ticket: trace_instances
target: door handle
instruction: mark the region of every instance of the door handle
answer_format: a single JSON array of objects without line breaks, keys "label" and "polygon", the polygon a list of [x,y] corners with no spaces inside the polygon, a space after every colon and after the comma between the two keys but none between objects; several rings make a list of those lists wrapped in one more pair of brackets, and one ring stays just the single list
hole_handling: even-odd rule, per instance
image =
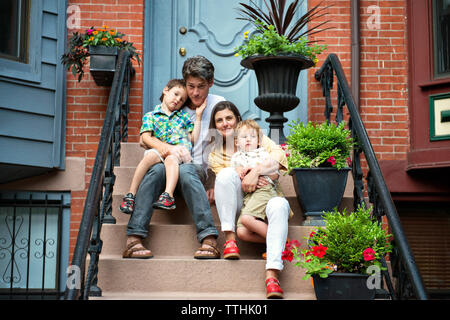
[{"label": "door handle", "polygon": [[186,54],[186,49],[183,47],[182,46],[179,50],[179,54],[184,57]]}]

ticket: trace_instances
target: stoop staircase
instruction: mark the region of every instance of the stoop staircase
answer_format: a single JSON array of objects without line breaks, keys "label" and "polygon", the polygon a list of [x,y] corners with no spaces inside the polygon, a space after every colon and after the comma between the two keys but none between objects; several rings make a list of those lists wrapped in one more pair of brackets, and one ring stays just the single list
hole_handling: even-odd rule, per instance
[{"label": "stoop staircase", "polygon": [[[98,299],[144,299],[247,300],[266,299],[264,286],[265,262],[261,257],[266,245],[238,242],[242,258],[236,261],[220,260],[195,260],[192,255],[199,246],[191,217],[181,196],[177,198],[177,210],[170,212],[156,210],[151,221],[149,237],[144,241],[144,245],[152,250],[155,257],[149,260],[122,259],[121,255],[126,243],[126,225],[130,216],[121,213],[118,209],[122,196],[127,192],[136,166],[142,157],[143,151],[137,143],[127,143],[129,105],[128,100],[130,80],[133,74],[128,51],[122,50],[119,55],[104,122],[72,260],[71,280],[78,279],[82,281],[66,287],[64,299],[68,300],[85,299],[103,293]],[[358,142],[352,156],[352,175],[349,175],[344,197],[339,209],[353,210],[353,203],[366,202],[364,177],[367,182],[367,195],[374,208],[374,218],[381,222],[384,216],[394,236],[394,251],[391,255],[392,275],[397,278],[395,289],[388,273],[383,273],[389,292],[383,289],[377,293],[377,297],[390,297],[394,299],[410,299],[415,297],[424,301],[428,298],[412,252],[404,233],[394,204],[391,198],[363,123],[360,117],[339,59],[335,54],[330,54],[314,77],[321,83],[326,102],[325,111],[326,121],[331,122],[333,78],[335,74],[337,81],[337,100],[336,123],[343,120],[345,104],[349,112],[349,128]],[[286,262],[280,280],[285,293],[285,299],[315,299],[314,291],[310,281],[302,281],[303,271]],[[312,228],[303,226],[302,211],[299,206],[290,176],[282,176],[281,183],[286,196],[295,214],[289,225],[289,237],[304,243]],[[365,178],[361,165],[362,153],[369,169]],[[214,205],[211,212],[220,232],[219,220]],[[224,239],[222,234],[218,238],[219,246],[223,251]],[[88,265],[86,261],[88,253],[92,259]]]},{"label": "stoop staircase", "polygon": [[[149,228],[149,237],[142,243],[151,250],[155,256],[151,259],[123,259],[121,255],[125,247],[126,237],[126,227],[129,217],[118,210],[123,194],[127,193],[136,166],[144,154],[138,143],[122,143],[120,166],[115,168],[116,179],[113,195],[113,216],[117,219],[116,224],[104,224],[101,233],[103,245],[98,266],[98,285],[102,291],[102,296],[90,299],[165,299],[252,300],[265,299],[265,260],[260,256],[265,250],[265,245],[249,243],[237,240],[241,254],[241,260],[197,260],[192,257],[199,245],[192,219],[181,196],[176,197],[177,209],[173,211],[155,210]],[[285,294],[285,299],[296,299],[305,300],[316,299],[311,281],[302,280],[304,273],[301,268],[295,267],[293,263],[285,262],[285,267],[280,276],[280,281]],[[301,226],[303,219],[290,176],[282,176],[281,184],[295,216],[289,221],[289,238],[296,239],[305,246],[304,237],[309,235],[313,227]],[[353,181],[350,174],[347,187],[341,206],[352,206]],[[212,206],[212,214],[220,235],[218,239],[219,249],[223,252],[224,238],[215,206]]]}]

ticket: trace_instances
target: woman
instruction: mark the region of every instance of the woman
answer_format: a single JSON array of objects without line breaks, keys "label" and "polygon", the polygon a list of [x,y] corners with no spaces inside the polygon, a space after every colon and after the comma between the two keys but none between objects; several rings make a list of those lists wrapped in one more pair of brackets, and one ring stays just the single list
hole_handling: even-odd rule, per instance
[{"label": "woman", "polygon": [[[241,210],[243,198],[243,192],[252,192],[268,183],[266,179],[259,176],[268,175],[275,180],[279,176],[275,173],[280,169],[286,170],[287,162],[284,151],[265,135],[262,139],[262,145],[270,155],[271,159],[251,169],[241,181],[235,169],[230,167],[231,156],[236,152],[234,140],[234,130],[241,119],[240,113],[234,104],[228,101],[222,101],[217,104],[213,110],[211,116],[210,129],[216,129],[217,135],[211,139],[211,151],[209,157],[209,167],[216,174],[216,178],[214,191],[216,206],[221,223],[222,230],[225,234],[225,240],[224,259],[240,259],[239,251],[236,241],[236,216]],[[286,199],[282,197],[274,197],[268,202],[266,211],[268,228],[265,239],[267,250],[266,277],[266,286],[267,298],[283,298],[283,293],[278,278],[279,271],[283,270],[282,253],[284,249],[288,231],[288,223],[290,208]],[[256,234],[242,234],[241,239],[249,241],[254,241]]]}]

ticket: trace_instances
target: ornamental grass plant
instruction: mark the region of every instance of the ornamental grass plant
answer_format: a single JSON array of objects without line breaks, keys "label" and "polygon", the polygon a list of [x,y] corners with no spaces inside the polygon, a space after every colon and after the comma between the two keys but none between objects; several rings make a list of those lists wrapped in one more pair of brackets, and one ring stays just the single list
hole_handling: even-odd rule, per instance
[{"label": "ornamental grass plant", "polygon": [[283,253],[283,259],[290,261],[294,260],[294,265],[305,269],[305,275],[302,279],[307,279],[313,275],[317,275],[325,279],[331,272],[339,272],[365,274],[370,266],[375,266],[382,270],[384,270],[379,260],[392,250],[390,242],[392,235],[387,233],[382,227],[379,222],[373,219],[371,215],[372,208],[367,209],[363,206],[359,206],[356,211],[348,214],[346,210],[341,212],[337,211],[325,213],[324,217],[325,221],[325,227],[319,227],[312,231],[310,235],[306,237],[308,248],[303,250],[300,249],[298,241],[293,240],[287,244],[286,249]]},{"label": "ornamental grass plant", "polygon": [[110,29],[105,25],[100,28],[91,27],[83,33],[74,32],[72,36],[69,40],[69,50],[61,56],[61,61],[67,70],[71,70],[73,75],[77,77],[79,82],[81,81],[84,75],[84,67],[88,57],[89,57],[89,46],[97,46],[116,47],[130,52],[131,58],[135,60],[140,64],[141,60],[137,51],[132,42],[129,42],[123,38],[126,35],[114,29]]},{"label": "ornamental grass plant", "polygon": [[297,18],[296,15],[300,8],[302,2],[298,0],[292,1],[286,10],[286,0],[270,0],[269,3],[265,1],[265,10],[259,6],[254,1],[250,1],[250,5],[242,3],[238,10],[241,15],[240,20],[246,20],[251,22],[255,26],[256,30],[249,35],[249,31],[244,32],[245,44],[235,48],[236,52],[236,56],[240,56],[244,59],[253,55],[263,55],[268,56],[292,54],[298,54],[306,57],[317,63],[316,55],[326,50],[327,45],[320,45],[313,41],[309,40],[308,36],[331,28],[318,29],[330,21],[324,21],[313,27],[308,28],[310,22],[327,14],[323,11],[329,7],[320,8],[321,3]]},{"label": "ornamental grass plant", "polygon": [[354,143],[350,130],[346,129],[344,120],[338,125],[331,123],[314,124],[310,121],[305,125],[299,120],[289,124],[289,134],[287,137],[287,144],[282,146],[287,151],[288,159],[288,166],[289,170],[297,168],[333,167],[337,169],[341,169],[350,165],[351,161],[350,156]]}]

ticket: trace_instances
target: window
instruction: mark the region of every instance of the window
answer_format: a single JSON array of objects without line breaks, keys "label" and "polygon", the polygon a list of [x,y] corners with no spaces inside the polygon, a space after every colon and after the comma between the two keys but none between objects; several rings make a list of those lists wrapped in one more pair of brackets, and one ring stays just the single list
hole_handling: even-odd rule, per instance
[{"label": "window", "polygon": [[434,74],[435,78],[450,77],[450,0],[433,0],[433,34],[434,66]]},{"label": "window", "polygon": [[68,193],[13,192],[1,192],[0,197],[0,299],[5,297],[22,299],[45,298],[58,299],[63,293],[65,286],[65,271],[67,267],[68,249],[68,233],[70,197]]},{"label": "window", "polygon": [[26,63],[28,59],[27,51],[28,43],[28,32],[29,10],[29,0],[2,0],[0,3],[0,30],[2,30],[0,33],[0,57]]}]

